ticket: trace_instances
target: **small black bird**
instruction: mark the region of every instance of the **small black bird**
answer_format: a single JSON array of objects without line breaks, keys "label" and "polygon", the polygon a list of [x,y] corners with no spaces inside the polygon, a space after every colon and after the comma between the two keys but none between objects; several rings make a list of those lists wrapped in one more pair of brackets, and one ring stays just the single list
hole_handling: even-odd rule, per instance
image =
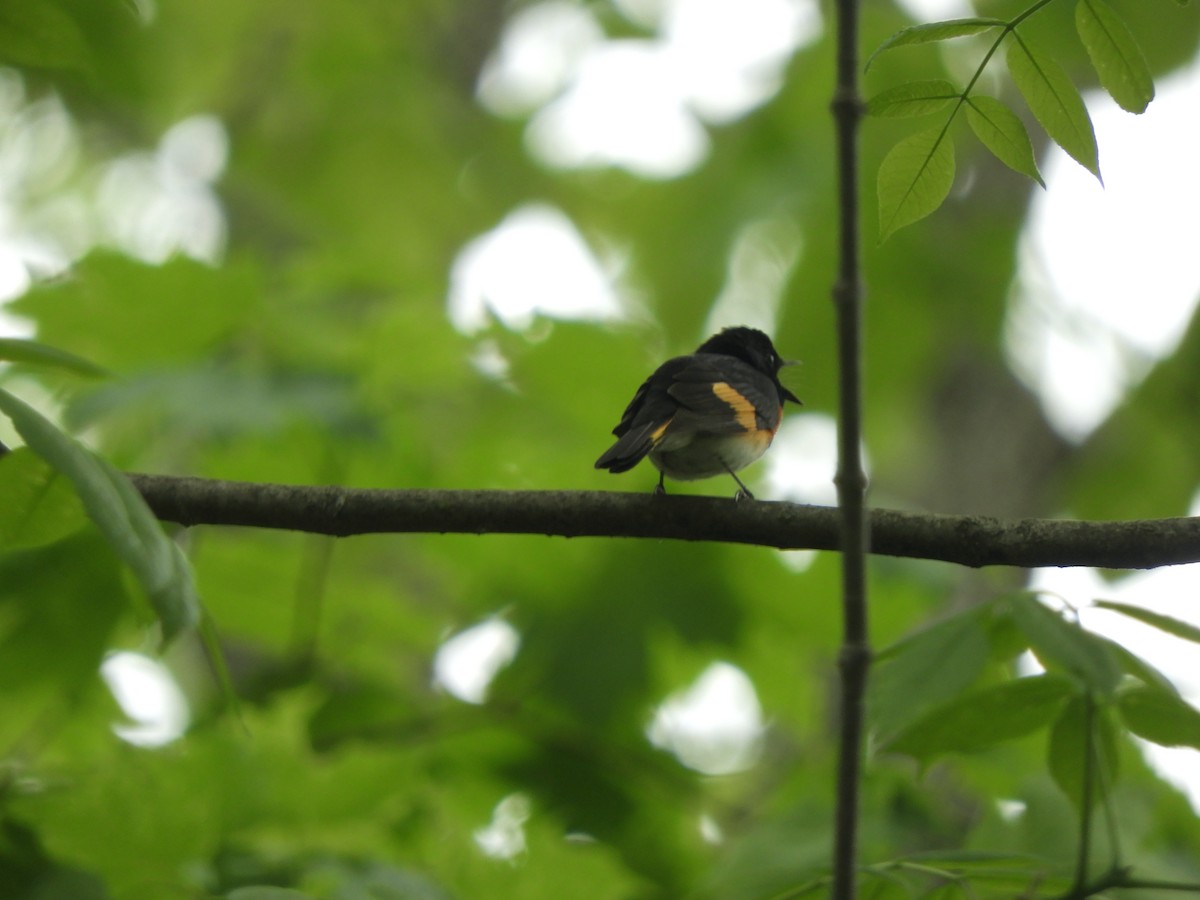
[{"label": "small black bird", "polygon": [[780,424],[784,401],[802,402],[778,381],[779,369],[792,363],[780,359],[769,337],[759,330],[741,326],[728,328],[704,342],[693,355],[674,358],[661,365],[639,388],[613,432],[619,439],[594,464],[615,474],[627,471],[647,455],[661,473],[655,493],[664,493],[663,476],[682,481],[697,480],[728,472],[739,485],[738,497],[754,497],[734,473],[758,459],[769,447]]}]

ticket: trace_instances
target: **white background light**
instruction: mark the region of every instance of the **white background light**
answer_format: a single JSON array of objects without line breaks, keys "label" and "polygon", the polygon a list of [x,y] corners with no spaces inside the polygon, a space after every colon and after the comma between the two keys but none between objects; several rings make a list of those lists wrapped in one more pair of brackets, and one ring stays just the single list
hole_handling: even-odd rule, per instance
[{"label": "white background light", "polygon": [[499,618],[490,618],[451,637],[442,644],[435,655],[433,666],[434,682],[455,697],[466,702],[478,704],[485,702],[489,685],[497,673],[514,659],[520,643],[519,634],[511,625]]},{"label": "white background light", "polygon": [[146,747],[162,746],[181,737],[190,719],[187,702],[169,670],[157,661],[141,654],[130,652],[117,652],[107,657],[101,667],[101,674],[121,709],[133,724],[121,723],[112,725],[114,733],[129,743]]},{"label": "white background light", "polygon": [[543,204],[531,203],[509,214],[496,228],[470,241],[455,258],[450,277],[448,315],[454,327],[464,334],[473,334],[488,327],[492,315],[511,330],[528,330],[537,314],[555,318],[600,321],[618,319],[623,313],[608,275],[571,221],[559,209]]},{"label": "white background light", "polygon": [[1036,194],[1023,242],[1020,281],[1010,312],[1008,350],[1016,368],[1041,398],[1049,419],[1066,436],[1080,440],[1101,423],[1155,362],[1173,352],[1200,298],[1200,224],[1195,211],[1200,208],[1200,130],[1195,110],[1200,109],[1200,60],[1157,83],[1157,96],[1141,117],[1121,111],[1107,95],[1091,93],[1085,98],[1095,126],[1104,185],[1058,149],[1052,150],[1043,170],[1048,190]]},{"label": "white background light", "polygon": [[745,114],[778,92],[788,59],[800,47],[816,39],[821,31],[818,5],[812,0],[657,0],[617,4],[633,23],[658,32],[646,38],[607,39],[593,16],[582,7],[553,0],[524,9],[507,24],[498,49],[485,64],[477,89],[482,103],[497,115],[532,115],[526,136],[534,157],[559,169],[619,166],[645,178],[674,178],[693,170],[705,160],[710,142],[703,122],[724,124]]},{"label": "white background light", "polygon": [[757,761],[765,728],[760,705],[752,682],[740,668],[725,662],[715,662],[708,667],[690,687],[669,698],[660,705],[647,732],[650,741],[656,746],[674,753],[684,765],[708,775],[728,774],[749,768]]}]

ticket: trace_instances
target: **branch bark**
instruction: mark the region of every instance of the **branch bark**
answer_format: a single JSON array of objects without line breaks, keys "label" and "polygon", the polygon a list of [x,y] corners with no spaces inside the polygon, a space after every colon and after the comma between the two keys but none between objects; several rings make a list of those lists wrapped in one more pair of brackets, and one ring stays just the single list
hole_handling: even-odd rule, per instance
[{"label": "branch bark", "polygon": [[859,247],[858,134],[864,106],[858,90],[859,0],[838,0],[836,7],[836,87],[831,107],[836,128],[839,229],[839,275],[833,291],[837,326],[839,401],[837,486],[841,527],[843,636],[839,659],[841,686],[832,891],[834,900],[853,900],[856,896],[858,813],[863,747],[864,704],[871,657],[866,566],[870,535],[866,502],[867,480],[862,459],[863,433],[863,292]]},{"label": "branch bark", "polygon": [[[187,526],[220,525],[280,529],[336,536],[377,533],[537,534],[566,537],[616,537],[731,542],[783,549],[841,550],[838,510],[834,508],[779,502],[611,492],[369,489],[238,482],[187,477],[135,474],[130,477],[159,519]],[[1200,517],[1114,522],[1032,519],[1006,520],[873,509],[868,518],[870,549],[873,554],[948,562],[971,567],[997,566],[1042,567],[1090,566],[1114,569],[1142,569],[1200,561]]]}]

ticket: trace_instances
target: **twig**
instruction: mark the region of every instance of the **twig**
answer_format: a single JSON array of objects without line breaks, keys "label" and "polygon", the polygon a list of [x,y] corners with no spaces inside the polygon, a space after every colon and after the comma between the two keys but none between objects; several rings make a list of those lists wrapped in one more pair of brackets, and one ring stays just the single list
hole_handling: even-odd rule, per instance
[{"label": "twig", "polygon": [[[239,482],[187,477],[135,474],[130,477],[159,519],[184,525],[229,525],[288,530],[337,536],[376,533],[494,533],[721,541],[784,549],[838,550],[842,547],[838,516],[834,508],[768,501],[736,502],[731,499],[608,492],[366,489]],[[1142,569],[1200,561],[1200,517],[1116,522],[1031,519],[1010,520],[872,509],[869,518],[870,551],[874,554],[949,562],[967,566],[1089,566],[1116,569]]]}]

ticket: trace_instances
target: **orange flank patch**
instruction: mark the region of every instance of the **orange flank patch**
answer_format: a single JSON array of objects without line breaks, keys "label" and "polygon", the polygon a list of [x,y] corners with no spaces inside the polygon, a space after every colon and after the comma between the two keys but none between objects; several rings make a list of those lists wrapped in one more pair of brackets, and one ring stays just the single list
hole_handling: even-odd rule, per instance
[{"label": "orange flank patch", "polygon": [[714,394],[731,408],[739,425],[747,432],[754,432],[758,430],[756,413],[754,405],[738,391],[726,382],[718,382],[713,384],[712,389]]},{"label": "orange flank patch", "polygon": [[767,429],[761,429],[753,434],[753,441],[751,442],[756,449],[754,458],[756,459],[764,453],[771,444],[773,440],[775,432]]}]

